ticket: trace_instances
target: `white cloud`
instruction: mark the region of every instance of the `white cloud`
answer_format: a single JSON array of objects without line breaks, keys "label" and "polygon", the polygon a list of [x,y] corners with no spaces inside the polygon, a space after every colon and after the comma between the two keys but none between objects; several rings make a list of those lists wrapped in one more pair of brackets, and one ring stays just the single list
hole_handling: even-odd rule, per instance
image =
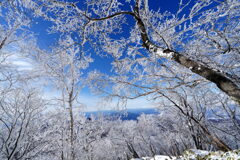
[{"label": "white cloud", "polygon": [[10,55],[6,60],[5,64],[17,69],[19,71],[30,71],[34,69],[33,61],[30,59],[17,54],[17,53]]},{"label": "white cloud", "polygon": [[23,60],[17,59],[19,60],[15,60],[11,62],[11,65],[13,65],[20,71],[29,71],[33,70],[33,65],[29,62],[25,60]]}]

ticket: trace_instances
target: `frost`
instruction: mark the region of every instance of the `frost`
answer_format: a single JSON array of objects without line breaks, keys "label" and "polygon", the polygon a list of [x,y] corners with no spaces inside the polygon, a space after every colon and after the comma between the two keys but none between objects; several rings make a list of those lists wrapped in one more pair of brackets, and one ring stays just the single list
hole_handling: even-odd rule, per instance
[{"label": "frost", "polygon": [[173,52],[165,53],[164,54],[164,50],[162,48],[158,48],[153,45],[150,45],[149,48],[150,52],[154,54],[154,55],[158,55],[157,56],[171,59],[173,55]]},{"label": "frost", "polygon": [[162,49],[158,48],[156,52],[156,55],[161,56],[159,57],[170,58],[171,59],[173,55],[173,52],[168,53],[164,53]]}]

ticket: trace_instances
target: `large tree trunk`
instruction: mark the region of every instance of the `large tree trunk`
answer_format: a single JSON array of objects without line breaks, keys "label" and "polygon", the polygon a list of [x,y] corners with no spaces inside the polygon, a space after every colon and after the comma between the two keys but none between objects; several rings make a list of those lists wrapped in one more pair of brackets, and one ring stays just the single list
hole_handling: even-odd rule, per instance
[{"label": "large tree trunk", "polygon": [[179,63],[180,64],[188,68],[193,72],[199,75],[216,84],[218,88],[222,90],[224,92],[231,97],[240,104],[240,90],[238,86],[229,78],[224,75],[218,71],[216,71],[198,63],[176,52],[170,52],[174,54],[173,55],[172,59]]},{"label": "large tree trunk", "polygon": [[141,32],[141,36],[143,45],[150,53],[157,55],[161,57],[165,57],[175,61],[176,62],[188,68],[193,72],[199,75],[216,84],[217,87],[228,95],[239,104],[240,104],[240,88],[228,77],[224,75],[219,71],[216,71],[193,60],[175,51],[169,49],[165,49],[157,46],[158,45],[153,44],[149,38],[148,35],[146,28],[140,16],[139,11],[139,0],[136,0],[136,2],[134,16],[137,22],[137,24]]}]

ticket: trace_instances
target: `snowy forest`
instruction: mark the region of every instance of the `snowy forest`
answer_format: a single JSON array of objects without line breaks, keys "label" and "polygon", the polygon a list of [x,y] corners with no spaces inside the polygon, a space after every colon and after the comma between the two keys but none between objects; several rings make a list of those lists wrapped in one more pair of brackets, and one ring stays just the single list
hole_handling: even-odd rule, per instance
[{"label": "snowy forest", "polygon": [[[0,160],[136,160],[197,159],[201,160],[210,159],[223,159],[236,160],[240,159],[240,0],[104,0],[0,0]],[[141,114],[134,120],[124,120],[120,117],[111,118],[99,113],[86,116],[90,103],[99,103],[113,110],[117,110],[126,116],[130,100],[136,102],[135,109],[143,100],[149,102],[159,114]],[[98,97],[99,102],[95,102],[94,97]],[[86,93],[91,98],[85,99]]]}]

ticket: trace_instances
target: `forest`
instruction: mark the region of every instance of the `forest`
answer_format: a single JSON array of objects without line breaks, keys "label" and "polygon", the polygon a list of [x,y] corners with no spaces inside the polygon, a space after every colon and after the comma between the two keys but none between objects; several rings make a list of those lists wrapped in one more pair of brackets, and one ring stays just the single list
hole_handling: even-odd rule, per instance
[{"label": "forest", "polygon": [[[164,160],[168,159],[189,160],[225,159],[236,160],[240,159],[240,0],[80,0],[0,0],[0,160]],[[154,114],[142,114],[133,119],[122,118],[129,115],[127,111],[131,101],[135,108],[151,103],[155,110]],[[110,117],[103,114],[87,114],[89,110],[105,110],[117,110],[120,116]]]}]

